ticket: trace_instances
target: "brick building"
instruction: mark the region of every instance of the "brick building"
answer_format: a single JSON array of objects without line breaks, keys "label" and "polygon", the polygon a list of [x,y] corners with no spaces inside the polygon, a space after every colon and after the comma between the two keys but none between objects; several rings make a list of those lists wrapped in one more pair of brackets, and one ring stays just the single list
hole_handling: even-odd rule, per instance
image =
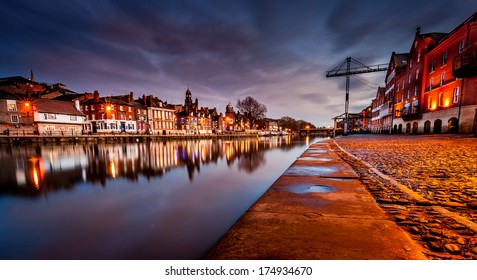
[{"label": "brick building", "polygon": [[[92,98],[82,101],[81,108],[86,117],[89,124],[87,130],[93,133],[119,133],[123,132],[132,133],[137,133],[136,120],[136,113],[134,103],[123,100],[125,98],[120,96],[103,97],[99,97],[99,92],[95,91]],[[130,96],[131,102],[132,100],[132,96]]]}]

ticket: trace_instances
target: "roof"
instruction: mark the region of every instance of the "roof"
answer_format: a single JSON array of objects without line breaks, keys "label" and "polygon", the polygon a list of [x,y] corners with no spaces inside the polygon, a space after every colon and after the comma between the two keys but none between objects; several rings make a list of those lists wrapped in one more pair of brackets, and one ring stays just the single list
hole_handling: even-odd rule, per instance
[{"label": "roof", "polygon": [[54,100],[37,98],[31,100],[36,110],[40,113],[51,113],[71,115],[77,115],[84,116],[84,114],[76,108],[74,102]]},{"label": "roof", "polygon": [[37,82],[33,81],[30,80],[21,76],[11,76],[13,77],[8,77],[0,78],[0,84],[4,84],[21,83],[27,83],[38,84]]},{"label": "roof", "polygon": [[16,100],[21,99],[18,96],[18,95],[10,93],[0,90],[0,99],[7,99]]},{"label": "roof", "polygon": [[395,64],[395,68],[398,68],[405,67],[407,63],[407,59],[409,55],[409,53],[404,53],[396,54],[397,53],[393,54],[394,64]]}]

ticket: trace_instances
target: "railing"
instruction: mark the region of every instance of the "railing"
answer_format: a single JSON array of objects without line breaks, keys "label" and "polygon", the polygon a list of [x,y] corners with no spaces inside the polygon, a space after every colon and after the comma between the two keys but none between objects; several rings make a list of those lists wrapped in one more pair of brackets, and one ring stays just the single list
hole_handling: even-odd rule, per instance
[{"label": "railing", "polygon": [[473,44],[465,49],[458,55],[453,59],[453,76],[458,77],[458,78],[476,76],[477,74],[477,43]]}]

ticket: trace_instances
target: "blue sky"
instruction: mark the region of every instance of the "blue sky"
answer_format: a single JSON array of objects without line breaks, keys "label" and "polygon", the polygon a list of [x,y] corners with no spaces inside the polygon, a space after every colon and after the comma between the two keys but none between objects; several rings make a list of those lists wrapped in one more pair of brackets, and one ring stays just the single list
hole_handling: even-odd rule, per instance
[{"label": "blue sky", "polygon": [[[367,65],[388,63],[392,52],[408,52],[417,27],[421,27],[421,33],[449,32],[477,10],[477,0],[429,1],[415,0],[388,1],[360,0],[312,1],[299,0],[289,1],[204,1],[109,1],[105,0],[87,1],[51,1],[3,0],[0,12],[0,76],[29,76],[30,68],[34,71],[36,80],[49,83],[61,82],[78,92],[99,90],[102,95],[113,95],[134,92],[136,97],[152,94],[168,102],[182,103],[188,86],[201,106],[216,107],[222,112],[230,101],[234,106],[236,101],[250,95],[268,107],[267,117],[278,118],[285,116],[307,120],[318,126],[332,124],[332,117],[344,112],[345,77],[325,78],[325,73],[349,56]],[[378,85],[384,85],[384,72],[351,77],[350,112],[358,112],[369,104],[374,96]]]}]

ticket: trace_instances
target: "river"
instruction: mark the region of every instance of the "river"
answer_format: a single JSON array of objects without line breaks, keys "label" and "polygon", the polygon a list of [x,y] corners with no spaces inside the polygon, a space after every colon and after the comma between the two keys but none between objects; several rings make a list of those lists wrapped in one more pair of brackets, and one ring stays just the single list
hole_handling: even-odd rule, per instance
[{"label": "river", "polygon": [[311,143],[321,139],[281,137],[265,137],[230,140],[190,140],[134,143],[61,145],[20,146],[0,145],[0,259],[73,259],[78,260],[117,259],[199,259],[271,185]]}]

